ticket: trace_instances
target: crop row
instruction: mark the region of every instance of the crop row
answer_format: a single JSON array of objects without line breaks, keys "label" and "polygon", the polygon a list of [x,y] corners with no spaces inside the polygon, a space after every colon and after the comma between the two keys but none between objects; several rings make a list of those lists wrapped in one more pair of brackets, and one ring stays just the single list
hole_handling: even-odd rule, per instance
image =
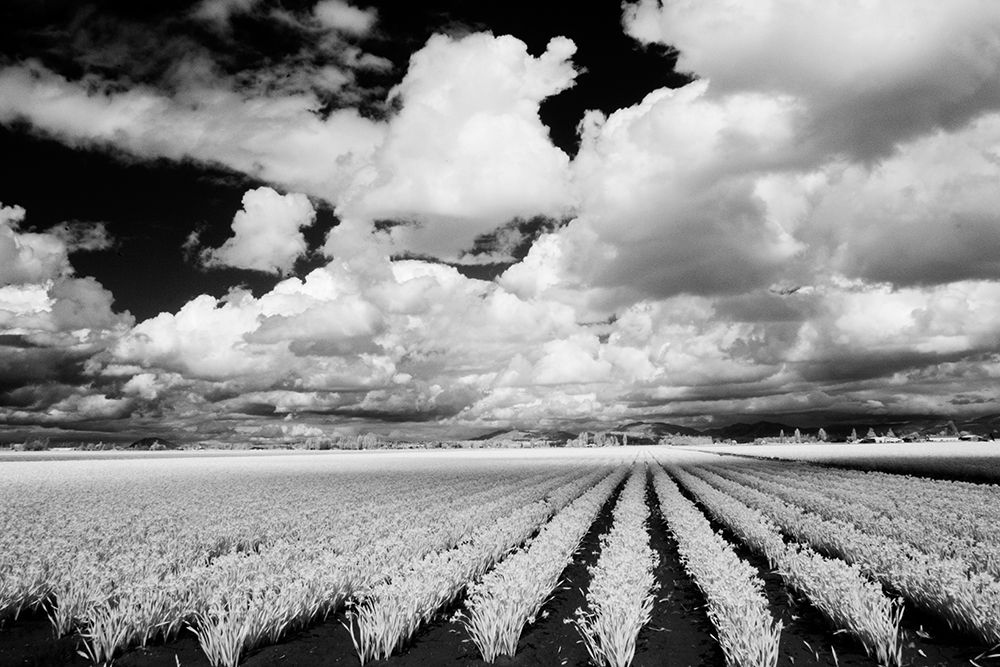
[{"label": "crop row", "polygon": [[[408,563],[453,549],[478,527],[497,521],[521,507],[580,479],[578,470],[518,489],[495,488],[486,496],[479,496],[462,509],[444,507],[434,503],[413,518],[416,524],[403,535],[386,535],[349,552],[336,553],[323,550],[322,541],[303,549],[301,544],[283,544],[281,549],[272,549],[253,561],[251,570],[237,560],[228,564],[238,579],[234,582],[226,577],[212,577],[206,591],[198,598],[207,601],[197,610],[194,626],[203,649],[215,665],[236,665],[243,652],[260,644],[273,643],[289,628],[294,628],[335,609],[348,597],[368,590],[397,575]],[[438,529],[442,523],[449,527],[443,533]]]},{"label": "crop row", "polygon": [[[353,541],[354,549],[342,553],[341,561],[322,539],[327,531],[296,539],[284,536],[255,551],[231,551],[199,567],[178,571],[175,575],[138,578],[120,583],[113,594],[89,605],[81,616],[86,649],[95,663],[106,660],[129,645],[140,644],[160,631],[165,638],[185,624],[193,624],[204,652],[214,664],[235,664],[243,650],[268,641],[273,642],[287,630],[335,607],[349,594],[359,571],[347,565],[357,563],[357,555],[368,556],[371,547],[379,553],[383,544],[400,545],[399,536],[385,535],[376,522],[373,532],[375,542]],[[452,543],[456,519],[471,526],[482,517],[469,508],[441,522],[432,521],[430,508],[423,510],[424,539],[404,543],[412,549],[446,547]],[[477,497],[487,509],[497,499],[504,504],[530,498],[532,493],[543,493],[564,477],[544,477],[515,494],[513,501],[505,485]],[[363,559],[361,573],[371,573],[373,561]]]},{"label": "crop row", "polygon": [[[0,614],[17,615],[24,606],[37,606],[56,596],[63,602],[53,612],[57,635],[71,631],[80,605],[105,590],[115,589],[120,576],[133,578],[137,564],[154,576],[168,574],[210,561],[225,553],[257,551],[271,540],[272,534],[293,539],[296,529],[309,530],[311,516],[291,521],[276,500],[304,507],[317,504],[344,507],[334,517],[324,516],[321,520],[341,527],[330,532],[341,537],[330,546],[350,550],[349,536],[357,534],[348,527],[373,515],[374,504],[344,502],[364,495],[364,479],[347,477],[340,489],[306,480],[292,488],[286,484],[268,485],[275,493],[254,493],[235,485],[206,484],[195,476],[173,480],[169,468],[162,477],[106,480],[97,484],[95,490],[68,482],[61,488],[25,489],[13,484],[1,495],[4,502],[0,520],[0,578],[5,590],[0,596]],[[411,494],[399,494],[400,510],[408,502],[423,507],[446,479],[413,488]],[[483,480],[453,476],[456,501],[477,482],[484,489]],[[388,505],[395,505],[394,496],[389,494]]]},{"label": "crop row", "polygon": [[739,481],[733,471],[727,468],[693,468],[692,472],[727,494],[764,513],[786,534],[821,551],[858,565],[864,573],[901,594],[917,606],[939,616],[955,629],[973,634],[992,644],[1000,641],[1000,583],[987,575],[968,573],[964,563],[950,559],[931,556],[883,535],[866,533],[847,521],[827,519]]},{"label": "crop row", "polygon": [[[384,470],[377,479],[367,474],[315,472],[296,460],[289,470],[241,470],[235,461],[210,476],[165,465],[151,474],[129,468],[130,477],[111,475],[97,483],[62,479],[58,488],[46,486],[46,480],[34,480],[37,489],[13,484],[0,491],[5,504],[0,512],[0,547],[0,574],[0,583],[10,592],[6,606],[15,612],[26,604],[45,604],[62,632],[79,627],[95,662],[103,661],[125,646],[174,635],[184,624],[261,612],[267,623],[248,623],[253,634],[274,637],[295,622],[328,610],[359,585],[370,585],[397,558],[427,550],[450,548],[484,518],[541,497],[567,480],[579,477],[582,469],[559,466],[507,466],[502,475],[482,466],[441,473]],[[38,508],[38,521],[23,521],[31,506]]]},{"label": "crop row", "polygon": [[500,655],[515,656],[519,639],[525,626],[533,621],[548,597],[557,585],[560,577],[601,508],[625,475],[624,467],[616,470],[553,517],[527,546],[509,555],[470,589],[463,619],[464,626],[486,662],[492,662]]},{"label": "crop row", "polygon": [[819,478],[833,489],[849,492],[860,488],[872,490],[877,489],[884,506],[896,509],[912,509],[915,498],[920,498],[920,506],[930,508],[935,516],[948,515],[949,519],[958,521],[954,526],[957,532],[975,536],[979,539],[1000,544],[1000,486],[949,480],[926,479],[921,477],[875,471],[823,467],[804,462],[791,461],[782,463],[782,468],[761,461],[762,466],[772,469],[783,469],[803,478]]},{"label": "crop row", "polygon": [[650,548],[647,527],[649,510],[645,500],[646,468],[635,465],[613,511],[613,523],[609,531],[600,538],[600,556],[590,570],[590,582],[586,594],[587,610],[577,609],[576,624],[591,658],[596,664],[611,667],[626,667],[634,658],[638,633],[649,621],[653,603],[653,591],[656,583],[654,573],[659,556]]},{"label": "crop row", "polygon": [[728,664],[735,667],[774,667],[777,663],[782,624],[771,616],[761,581],[753,567],[738,557],[730,544],[712,529],[709,522],[696,506],[684,497],[675,484],[662,469],[654,469],[654,484],[663,515],[675,539],[683,566],[706,597],[708,614],[717,631],[717,637]]},{"label": "crop row", "polygon": [[902,644],[899,631],[903,608],[900,600],[891,600],[884,594],[880,585],[865,577],[859,568],[836,558],[825,558],[806,545],[785,542],[775,524],[762,513],[723,493],[681,468],[667,464],[668,472],[696,497],[712,516],[752,548],[765,555],[772,567],[776,566],[783,579],[793,588],[804,594],[812,604],[831,620],[835,627],[857,637],[870,655],[874,655],[881,665],[902,665]]},{"label": "crop row", "polygon": [[842,477],[836,471],[818,472],[802,466],[765,465],[741,466],[746,472],[783,488],[783,498],[829,518],[850,521],[863,530],[877,532],[910,544],[926,553],[967,562],[970,571],[981,571],[1000,578],[1000,526],[993,522],[1000,519],[1000,513],[991,521],[971,516],[976,497],[960,491],[937,487],[937,496],[916,495],[911,488],[905,494],[892,492],[877,483],[880,478],[853,480]]},{"label": "crop row", "polygon": [[524,542],[547,520],[608,472],[601,471],[571,481],[549,492],[547,496],[484,525],[467,536],[454,549],[429,553],[417,562],[358,596],[348,613],[351,636],[362,664],[370,660],[387,658],[411,637],[423,623],[427,622],[507,553]]}]

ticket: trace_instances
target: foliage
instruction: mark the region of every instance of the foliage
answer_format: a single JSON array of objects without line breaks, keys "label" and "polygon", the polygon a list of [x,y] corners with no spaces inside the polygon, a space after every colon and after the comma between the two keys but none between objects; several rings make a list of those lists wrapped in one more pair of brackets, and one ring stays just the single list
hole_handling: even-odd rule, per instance
[{"label": "foliage", "polygon": [[575,622],[593,663],[610,667],[628,667],[634,656],[638,634],[650,618],[656,581],[653,572],[659,557],[650,547],[646,524],[650,515],[645,501],[646,471],[644,467],[634,466],[613,512],[613,524],[609,532],[600,538],[601,552],[598,560],[590,570],[590,584],[587,591],[587,610],[577,609]]}]

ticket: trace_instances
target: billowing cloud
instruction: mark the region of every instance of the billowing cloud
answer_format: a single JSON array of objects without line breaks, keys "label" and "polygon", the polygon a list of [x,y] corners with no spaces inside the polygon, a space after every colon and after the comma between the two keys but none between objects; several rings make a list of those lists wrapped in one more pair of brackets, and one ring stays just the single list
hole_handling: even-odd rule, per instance
[{"label": "billowing cloud", "polygon": [[[902,8],[896,3],[859,3],[846,7],[804,3],[657,2],[650,0],[624,6],[625,30],[642,41],[667,44],[680,50],[680,67],[703,77],[678,89],[651,91],[641,103],[608,114],[589,112],[583,119],[580,151],[572,166],[579,204],[575,221],[536,242],[524,262],[505,273],[502,283],[522,295],[547,296],[609,313],[638,299],[670,297],[678,294],[731,295],[772,286],[782,290],[843,274],[899,284],[925,284],[995,276],[991,180],[995,179],[995,131],[1000,105],[1000,13],[977,2]],[[899,26],[886,38],[884,25]]]},{"label": "billowing cloud", "polygon": [[569,60],[576,48],[568,38],[553,38],[543,54],[533,58],[524,43],[514,37],[475,33],[458,39],[436,34],[412,57],[405,79],[392,91],[402,108],[389,124],[386,139],[374,156],[371,166],[360,173],[350,193],[337,212],[347,217],[367,220],[388,219],[406,223],[392,229],[400,246],[414,252],[449,256],[472,246],[472,240],[514,217],[544,214],[559,217],[574,205],[569,175],[569,158],[553,145],[537,111],[542,100],[571,86],[577,73]]},{"label": "billowing cloud", "polygon": [[946,3],[924,0],[902,3],[891,0],[836,2],[785,0],[750,2],[668,0],[644,0],[625,5],[624,28],[640,41],[667,44],[679,50],[678,67],[711,81],[711,94],[717,97],[749,92],[802,100],[801,134],[829,152],[845,152],[865,160],[889,153],[896,142],[939,128],[956,128],[986,111],[1000,108],[1000,7],[989,0],[961,0]]},{"label": "billowing cloud", "polygon": [[296,260],[307,252],[307,245],[301,229],[312,224],[315,219],[315,211],[305,195],[294,193],[282,195],[267,186],[245,192],[242,200],[243,208],[234,217],[232,225],[233,235],[221,247],[202,250],[201,257],[206,266],[224,266],[284,274],[290,272]]},{"label": "billowing cloud", "polygon": [[971,279],[995,279],[1000,273],[1000,191],[994,186],[1000,178],[1000,114],[990,114],[955,132],[938,131],[900,145],[895,154],[872,166],[838,162],[809,175],[778,179],[785,197],[798,200],[810,223],[802,226],[797,235],[814,250],[818,259],[843,274],[897,285],[940,284]]},{"label": "billowing cloud", "polygon": [[[915,392],[900,385],[889,406],[871,403],[875,384],[918,373],[930,364],[952,363],[950,376],[965,377],[984,355],[996,354],[1000,331],[1000,295],[994,282],[974,281],[902,290],[842,279],[784,294],[762,288],[725,296],[684,295],[640,300],[604,323],[586,323],[576,306],[540,295],[519,296],[499,284],[466,278],[450,267],[416,260],[389,261],[378,239],[358,227],[340,231],[340,242],[356,252],[302,278],[288,278],[260,297],[237,291],[221,301],[202,295],[174,314],[165,313],[141,323],[118,341],[107,374],[130,368],[126,394],[165,405],[188,406],[193,382],[202,395],[220,394],[207,410],[220,417],[238,415],[325,414],[341,418],[386,421],[438,421],[450,428],[606,423],[651,415],[689,417],[708,411],[765,412],[828,410],[864,412],[952,405],[925,380]],[[969,383],[970,396],[989,397],[995,394],[986,379]]]},{"label": "billowing cloud", "polygon": [[605,251],[585,250],[594,261],[581,262],[570,278],[583,283],[628,288],[634,292],[667,296],[681,292],[718,293],[770,283],[802,248],[789,224],[774,212],[757,190],[757,179],[773,167],[775,161],[795,146],[791,119],[795,108],[789,101],[751,94],[734,96],[720,103],[707,98],[707,83],[696,82],[677,90],[660,90],[647,96],[639,105],[618,111],[606,119],[594,112],[584,120],[581,150],[573,166],[582,197],[580,218],[556,234],[576,250],[582,246],[569,237],[587,234]]},{"label": "billowing cloud", "polygon": [[[94,279],[74,277],[69,252],[108,245],[103,227],[82,225],[34,233],[22,231],[23,209],[0,208],[0,343],[5,349],[3,375],[25,386],[0,389],[6,419],[166,419],[195,434],[237,433],[254,438],[320,437],[320,422],[351,430],[368,423],[435,424],[451,429],[602,425],[633,419],[697,418],[721,414],[941,412],[966,415],[997,409],[1000,368],[1000,189],[1000,19],[991,2],[827,3],[640,1],[624,6],[624,28],[641,42],[671,45],[697,79],[679,88],[652,90],[633,106],[581,116],[579,153],[572,159],[553,145],[538,112],[544,101],[575,84],[574,42],[557,36],[536,56],[517,38],[486,33],[433,37],[415,53],[377,121],[347,107],[332,111],[310,85],[271,85],[295,68],[287,63],[242,89],[207,67],[174,89],[122,88],[96,77],[74,82],[31,63],[0,69],[0,123],[21,119],[67,142],[106,145],[140,156],[217,162],[274,185],[247,192],[224,245],[204,251],[205,263],[287,275],[267,292],[234,288],[222,299],[207,293],[137,324],[113,310],[111,295]],[[307,14],[281,16],[291,27],[341,41],[323,91],[352,87],[353,71],[386,66],[342,44],[357,44],[374,29],[375,11],[327,0]],[[303,275],[293,275],[315,213],[308,196],[332,202],[340,219],[323,246],[328,263]],[[495,280],[474,280],[448,264],[488,236],[509,268]],[[526,237],[513,231],[534,215],[553,219]],[[235,11],[250,4],[216,3]]]},{"label": "billowing cloud", "polygon": [[114,312],[112,294],[91,277],[76,277],[68,256],[72,250],[98,249],[108,237],[101,226],[63,224],[46,233],[20,232],[19,225],[26,215],[23,207],[0,207],[0,423],[15,424],[43,423],[56,425],[99,418],[121,418],[127,416],[130,403],[107,395],[91,383],[101,365],[98,359],[118,337],[127,331],[133,323],[131,316]]},{"label": "billowing cloud", "polygon": [[[401,223],[392,233],[402,251],[452,256],[472,246],[474,239],[517,217],[544,215],[563,217],[575,204],[567,155],[553,145],[537,112],[542,101],[572,85],[577,72],[570,61],[576,47],[567,38],[554,38],[540,57],[530,56],[524,43],[512,37],[476,33],[459,39],[436,34],[412,57],[406,76],[389,96],[400,110],[383,123],[363,118],[356,109],[344,108],[321,114],[318,95],[306,90],[239,93],[233,83],[199,65],[197,76],[185,75],[170,94],[144,85],[123,91],[111,81],[71,81],[34,62],[0,69],[0,124],[25,119],[40,131],[62,138],[66,143],[107,145],[146,158],[192,159],[222,165],[275,184],[336,203],[341,216],[371,222],[383,218]],[[352,78],[336,67],[327,73],[324,88],[336,90]],[[384,64],[356,51],[349,67],[380,67]]]}]

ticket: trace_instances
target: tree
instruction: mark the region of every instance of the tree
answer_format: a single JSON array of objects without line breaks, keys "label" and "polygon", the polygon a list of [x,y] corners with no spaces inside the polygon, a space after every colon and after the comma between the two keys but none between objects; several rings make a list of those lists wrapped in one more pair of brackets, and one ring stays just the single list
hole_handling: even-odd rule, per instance
[{"label": "tree", "polygon": [[781,429],[779,433],[779,441],[783,443],[786,441],[786,437],[785,433],[783,429]]},{"label": "tree", "polygon": [[822,442],[827,442],[828,438],[827,434],[824,428],[820,427],[818,431],[817,436],[818,440]]},{"label": "tree", "polygon": [[885,435],[889,438],[894,438],[896,437],[893,431],[890,426]]},{"label": "tree", "polygon": [[877,435],[873,427],[870,427],[866,435],[866,439],[869,438],[873,438],[877,437]]},{"label": "tree", "polygon": [[858,437],[856,429],[852,428],[852,429],[851,433],[848,439],[848,442],[856,442],[858,439]]},{"label": "tree", "polygon": [[799,443],[802,441],[800,430],[799,428],[796,428],[794,432],[794,442]]}]

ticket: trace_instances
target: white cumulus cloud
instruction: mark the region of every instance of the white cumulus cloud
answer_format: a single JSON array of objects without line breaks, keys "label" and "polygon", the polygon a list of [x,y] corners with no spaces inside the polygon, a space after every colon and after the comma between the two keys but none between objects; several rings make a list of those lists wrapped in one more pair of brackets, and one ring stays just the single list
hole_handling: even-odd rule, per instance
[{"label": "white cumulus cloud", "polygon": [[576,46],[566,38],[553,38],[539,57],[530,56],[524,43],[514,37],[476,33],[458,39],[436,34],[412,58],[405,78],[393,91],[402,108],[389,122],[386,137],[374,156],[371,165],[360,172],[349,195],[337,211],[347,217],[367,220],[392,219],[409,223],[394,229],[393,234],[404,249],[445,256],[470,247],[474,238],[517,216],[544,214],[558,216],[570,210],[574,203],[569,174],[569,158],[552,143],[538,113],[540,102],[572,85],[577,73],[570,60]]},{"label": "white cumulus cloud", "polygon": [[301,230],[311,225],[315,219],[315,211],[305,195],[296,193],[282,195],[267,186],[245,192],[242,201],[243,207],[234,217],[232,224],[233,236],[225,241],[221,247],[202,250],[201,257],[206,266],[224,266],[283,274],[289,273],[297,259],[307,252],[307,244]]}]

